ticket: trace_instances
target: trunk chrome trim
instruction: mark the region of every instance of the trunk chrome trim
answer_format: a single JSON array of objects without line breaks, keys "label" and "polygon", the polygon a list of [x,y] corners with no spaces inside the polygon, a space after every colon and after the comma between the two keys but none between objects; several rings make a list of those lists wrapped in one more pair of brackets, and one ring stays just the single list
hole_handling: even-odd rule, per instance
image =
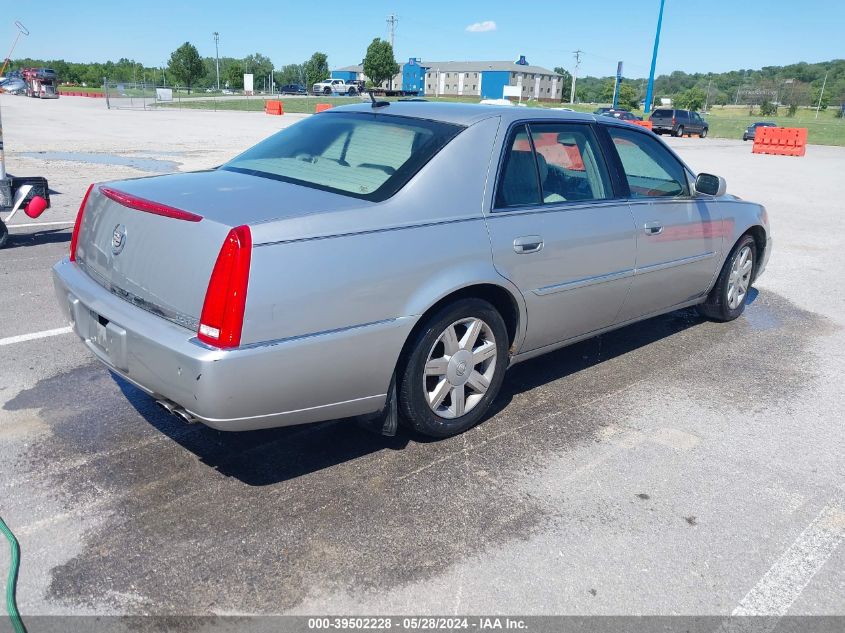
[{"label": "trunk chrome trim", "polygon": [[84,273],[88,275],[91,279],[115,296],[137,307],[177,325],[196,332],[199,326],[199,319],[175,310],[157,305],[113,284],[99,273],[91,268],[83,260],[77,260],[76,263]]}]

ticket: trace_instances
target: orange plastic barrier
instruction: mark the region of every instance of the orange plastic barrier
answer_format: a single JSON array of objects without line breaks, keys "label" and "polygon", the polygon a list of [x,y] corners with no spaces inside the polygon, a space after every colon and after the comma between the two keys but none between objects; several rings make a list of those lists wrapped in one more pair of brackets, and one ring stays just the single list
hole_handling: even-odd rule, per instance
[{"label": "orange plastic barrier", "polygon": [[756,131],[752,153],[792,156],[805,156],[808,130],[804,128],[786,128],[758,127]]},{"label": "orange plastic barrier", "polygon": [[316,103],[315,113],[319,113],[332,108],[332,104],[322,103],[318,103],[317,105]]},{"label": "orange plastic barrier", "polygon": [[653,125],[652,121],[648,120],[631,120],[629,122],[634,124],[648,129],[651,130],[653,129]]},{"label": "orange plastic barrier", "polygon": [[283,115],[283,105],[281,101],[274,101],[270,100],[265,102],[265,113],[272,115]]}]

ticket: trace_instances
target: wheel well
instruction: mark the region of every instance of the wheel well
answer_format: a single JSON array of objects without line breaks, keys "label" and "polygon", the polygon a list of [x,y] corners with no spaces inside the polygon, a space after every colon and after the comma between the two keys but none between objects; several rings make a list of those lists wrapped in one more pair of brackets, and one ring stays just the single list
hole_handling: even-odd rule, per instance
[{"label": "wheel well", "polygon": [[423,327],[431,315],[435,313],[448,304],[463,298],[478,298],[488,301],[501,314],[506,326],[511,347],[515,340],[519,319],[519,308],[512,294],[502,287],[494,284],[476,284],[458,290],[442,298],[426,310],[421,316],[412,330],[406,342],[405,347],[414,340],[419,329]]},{"label": "wheel well", "polygon": [[766,246],[766,239],[765,230],[760,226],[751,226],[743,235],[749,235],[755,240],[756,256],[756,261],[754,262],[755,272],[755,277],[760,262],[762,262],[764,258],[764,254]]}]

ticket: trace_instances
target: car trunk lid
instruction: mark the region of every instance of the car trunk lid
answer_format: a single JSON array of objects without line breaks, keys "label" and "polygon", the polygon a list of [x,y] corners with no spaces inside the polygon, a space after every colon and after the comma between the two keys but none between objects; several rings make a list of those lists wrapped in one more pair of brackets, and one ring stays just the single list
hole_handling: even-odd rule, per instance
[{"label": "car trunk lid", "polygon": [[106,183],[93,188],[82,216],[75,255],[77,263],[95,280],[116,295],[140,307],[190,329],[197,330],[211,273],[220,250],[231,229],[238,226],[259,224],[271,220],[307,215],[345,206],[361,206],[361,201],[276,180],[222,170],[212,170]]}]

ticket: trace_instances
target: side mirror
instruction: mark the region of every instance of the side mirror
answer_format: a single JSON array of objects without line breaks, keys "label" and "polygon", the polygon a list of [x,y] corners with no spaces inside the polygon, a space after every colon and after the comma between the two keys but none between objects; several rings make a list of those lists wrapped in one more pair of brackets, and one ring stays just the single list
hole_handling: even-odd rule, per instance
[{"label": "side mirror", "polygon": [[718,197],[723,196],[726,192],[726,182],[724,178],[710,174],[702,173],[696,177],[695,184],[695,192],[698,194]]}]

